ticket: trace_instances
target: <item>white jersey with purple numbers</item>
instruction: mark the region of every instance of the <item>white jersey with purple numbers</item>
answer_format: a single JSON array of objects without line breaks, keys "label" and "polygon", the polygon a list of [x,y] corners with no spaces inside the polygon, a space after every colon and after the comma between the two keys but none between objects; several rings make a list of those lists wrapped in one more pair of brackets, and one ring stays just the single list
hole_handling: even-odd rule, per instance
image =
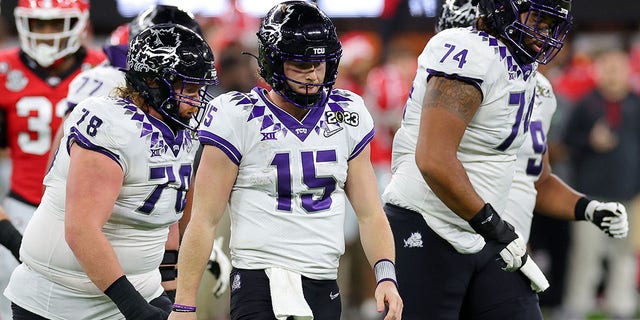
[{"label": "white jersey with purple numbers", "polygon": [[[123,184],[114,206],[112,214],[102,229],[114,250],[127,277],[148,301],[163,293],[158,267],[162,260],[169,226],[181,218],[186,202],[185,197],[192,176],[192,163],[199,145],[194,133],[182,130],[175,135],[166,124],[144,113],[129,102],[107,97],[93,97],[82,101],[69,116],[65,124],[65,134],[53,164],[44,181],[46,189],[42,202],[26,228],[20,253],[23,263],[13,274],[7,295],[11,300],[26,309],[52,319],[122,319],[121,315],[113,303],[91,281],[84,272],[65,240],[64,230],[66,183],[70,159],[69,150],[72,144],[101,153],[115,161],[121,167],[124,174]],[[92,214],[90,207],[85,214]]]},{"label": "white jersey with purple numbers", "polygon": [[536,98],[528,129],[530,133],[518,153],[515,173],[507,205],[502,217],[513,225],[521,238],[528,243],[533,212],[535,205],[537,191],[534,184],[538,179],[542,170],[542,162],[543,154],[547,151],[546,138],[557,103],[551,84],[541,73],[536,74]]},{"label": "white jersey with purple numbers", "polygon": [[114,88],[124,86],[125,82],[124,73],[117,68],[105,62],[93,68],[85,70],[76,76],[69,85],[67,100],[68,108],[72,109],[83,100],[89,97],[106,96],[111,95]]},{"label": "white jersey with purple numbers", "polygon": [[269,101],[265,89],[255,88],[249,93],[231,92],[220,96],[212,101],[199,132],[201,144],[219,147],[240,169],[230,197],[229,205],[232,233],[230,243],[233,267],[247,269],[264,269],[270,267],[282,267],[314,279],[336,279],[339,258],[344,252],[344,239],[343,230],[346,200],[344,189],[349,160],[359,155],[374,135],[373,121],[360,96],[348,91],[334,89],[324,107],[312,108],[301,122],[297,120]]},{"label": "white jersey with purple numbers", "polygon": [[471,28],[456,28],[442,31],[431,39],[418,59],[419,66],[410,96],[406,104],[402,124],[394,139],[392,165],[393,176],[383,195],[383,201],[419,212],[434,231],[449,242],[461,253],[477,253],[484,245],[484,239],[472,230],[469,224],[449,209],[435,194],[426,183],[415,163],[415,151],[419,131],[421,110],[428,77],[441,76],[459,79],[475,85],[482,93],[483,99],[480,107],[474,117],[468,125],[460,143],[457,154],[475,190],[485,202],[491,203],[500,215],[504,211],[513,175],[517,151],[524,141],[534,101],[536,64],[519,66],[511,55],[506,46],[494,37]]}]

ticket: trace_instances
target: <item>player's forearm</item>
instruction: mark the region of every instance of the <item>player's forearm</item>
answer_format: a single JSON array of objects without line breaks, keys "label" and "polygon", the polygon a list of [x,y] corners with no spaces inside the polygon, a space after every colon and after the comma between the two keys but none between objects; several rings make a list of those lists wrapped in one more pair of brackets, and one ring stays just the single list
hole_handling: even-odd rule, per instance
[{"label": "player's forearm", "polygon": [[582,196],[582,195],[563,182],[560,178],[552,174],[549,177],[540,183],[536,183],[536,187],[537,193],[535,211],[549,217],[566,220],[575,220],[575,215],[574,211],[576,203]]},{"label": "player's forearm", "polygon": [[383,212],[374,216],[359,220],[359,226],[361,242],[366,256],[372,268],[376,262],[382,259],[388,259],[395,263],[395,248],[393,235],[387,219]]},{"label": "player's forearm", "polygon": [[439,199],[456,214],[462,218],[468,221],[484,206],[485,202],[475,191],[464,168],[457,158],[451,159],[437,159],[427,163],[419,168],[426,182]]},{"label": "player's forearm", "polygon": [[181,245],[177,268],[178,268],[176,303],[191,306],[195,306],[198,289],[212,249],[215,236],[215,225],[213,226],[201,223],[192,220],[187,227]]},{"label": "player's forearm", "polygon": [[91,280],[101,291],[105,291],[110,285],[124,274],[124,273],[113,248],[100,229],[80,226],[78,228],[66,227],[66,240],[78,261],[87,275]]}]

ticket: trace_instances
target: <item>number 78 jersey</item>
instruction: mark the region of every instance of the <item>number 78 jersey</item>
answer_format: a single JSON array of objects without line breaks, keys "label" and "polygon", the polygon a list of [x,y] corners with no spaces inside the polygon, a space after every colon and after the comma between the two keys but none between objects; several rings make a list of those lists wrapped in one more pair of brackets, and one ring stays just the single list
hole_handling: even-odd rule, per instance
[{"label": "number 78 jersey", "polygon": [[447,29],[432,37],[418,59],[418,69],[411,94],[407,102],[402,124],[394,139],[392,164],[394,176],[384,195],[386,201],[423,213],[429,226],[450,242],[461,252],[477,252],[484,243],[465,221],[450,210],[438,199],[425,182],[415,164],[415,151],[418,135],[423,101],[429,76],[440,76],[456,79],[472,84],[482,92],[483,100],[475,115],[466,128],[458,148],[457,156],[463,165],[476,192],[500,213],[504,210],[509,189],[511,184],[517,152],[522,144],[527,133],[534,101],[536,64],[519,65],[504,44],[494,37],[470,27]]},{"label": "number 78 jersey", "polygon": [[345,198],[344,187],[347,177],[348,161],[359,155],[373,137],[373,121],[360,97],[347,91],[333,89],[325,106],[311,109],[301,122],[268,101],[264,89],[255,88],[249,93],[231,92],[220,96],[211,102],[199,133],[200,143],[220,148],[240,169],[228,203],[232,222],[232,235],[230,243],[233,265],[238,268],[259,269],[276,266],[284,267],[314,279],[335,279],[339,257],[344,251],[343,229],[345,210]]},{"label": "number 78 jersey", "polygon": [[[91,97],[78,104],[65,122],[65,133],[51,168],[44,180],[46,188],[42,203],[30,223],[31,229],[56,223],[64,223],[64,214],[67,176],[70,159],[69,149],[72,142],[83,148],[101,153],[110,158],[120,166],[124,175],[123,183],[114,205],[112,213],[103,230],[119,258],[125,273],[139,274],[155,270],[161,262],[169,226],[181,217],[186,203],[185,196],[191,180],[192,163],[200,143],[185,130],[179,130],[176,134],[163,122],[145,113],[126,100],[106,97]],[[75,259],[62,258],[65,253],[70,253],[64,244],[62,257],[49,263],[61,263],[60,269],[82,271]],[[40,252],[39,247],[47,248],[45,241],[37,246],[29,247],[35,252]],[[35,255],[34,259],[47,257]],[[132,239],[139,239],[133,246]]]}]

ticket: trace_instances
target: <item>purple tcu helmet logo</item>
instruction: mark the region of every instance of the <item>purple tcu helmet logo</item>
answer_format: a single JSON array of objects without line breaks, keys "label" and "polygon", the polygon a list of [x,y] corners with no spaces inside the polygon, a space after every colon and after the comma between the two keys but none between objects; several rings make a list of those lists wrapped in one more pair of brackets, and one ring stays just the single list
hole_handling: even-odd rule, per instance
[{"label": "purple tcu helmet logo", "polygon": [[143,73],[156,72],[161,68],[174,68],[180,61],[177,50],[181,43],[180,34],[174,31],[174,27],[163,29],[152,29],[150,35],[146,37],[136,37],[131,47],[132,47],[128,69]]}]

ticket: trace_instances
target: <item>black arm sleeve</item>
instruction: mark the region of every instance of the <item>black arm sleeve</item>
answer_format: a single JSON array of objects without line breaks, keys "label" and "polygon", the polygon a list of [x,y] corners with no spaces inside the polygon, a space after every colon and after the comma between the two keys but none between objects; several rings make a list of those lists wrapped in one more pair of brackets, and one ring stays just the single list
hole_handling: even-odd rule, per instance
[{"label": "black arm sleeve", "polygon": [[0,244],[4,246],[11,251],[15,258],[20,262],[19,255],[19,250],[21,245],[22,237],[20,233],[13,225],[10,221],[5,219],[0,221]]}]

